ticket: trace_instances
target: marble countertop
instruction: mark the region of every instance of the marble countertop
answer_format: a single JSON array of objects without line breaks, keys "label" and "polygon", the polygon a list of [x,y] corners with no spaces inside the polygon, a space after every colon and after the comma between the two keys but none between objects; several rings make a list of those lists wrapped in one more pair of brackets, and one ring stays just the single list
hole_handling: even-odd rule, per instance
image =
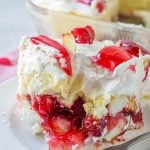
[{"label": "marble countertop", "polygon": [[36,32],[30,16],[26,7],[26,0],[0,0],[0,56],[4,55],[16,49],[18,46],[20,39],[23,35],[31,35],[36,34]]}]

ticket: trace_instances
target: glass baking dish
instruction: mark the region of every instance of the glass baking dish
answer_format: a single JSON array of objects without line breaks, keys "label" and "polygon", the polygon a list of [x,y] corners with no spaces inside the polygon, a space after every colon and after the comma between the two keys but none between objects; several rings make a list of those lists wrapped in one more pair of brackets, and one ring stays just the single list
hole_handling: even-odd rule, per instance
[{"label": "glass baking dish", "polygon": [[150,29],[144,28],[144,27],[140,25],[136,25],[120,23],[113,23],[96,20],[89,18],[84,17],[71,14],[67,13],[61,13],[53,11],[51,11],[41,7],[39,7],[33,3],[32,2],[31,0],[28,0],[27,6],[32,17],[36,27],[39,34],[43,34],[49,36],[59,36],[59,35],[67,32],[73,28],[75,27],[82,26],[91,25],[95,30],[96,34],[96,38],[100,40],[104,40],[107,39],[115,41],[120,40],[130,40],[140,44],[144,46],[145,48],[150,49]]}]

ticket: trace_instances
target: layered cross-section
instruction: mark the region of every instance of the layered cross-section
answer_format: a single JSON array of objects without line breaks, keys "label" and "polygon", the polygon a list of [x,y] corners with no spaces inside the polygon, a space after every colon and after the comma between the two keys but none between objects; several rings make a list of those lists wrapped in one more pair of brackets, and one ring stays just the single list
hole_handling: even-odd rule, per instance
[{"label": "layered cross-section", "polygon": [[95,35],[94,30],[89,26],[82,28],[76,28],[67,33],[62,35],[59,39],[52,39],[42,35],[35,37],[23,37],[19,49],[19,57],[18,72],[19,82],[17,95],[22,113],[24,119],[32,123],[33,127],[36,132],[44,132],[48,138],[47,139],[50,149],[66,149],[77,148],[85,145],[89,143],[103,143],[103,141],[113,142],[115,140],[121,140],[121,137],[127,130],[132,129],[142,128],[143,124],[142,112],[139,102],[144,97],[149,97],[150,85],[150,56],[148,51],[138,44],[128,41],[120,41],[116,43],[109,41],[98,41],[94,40]]}]

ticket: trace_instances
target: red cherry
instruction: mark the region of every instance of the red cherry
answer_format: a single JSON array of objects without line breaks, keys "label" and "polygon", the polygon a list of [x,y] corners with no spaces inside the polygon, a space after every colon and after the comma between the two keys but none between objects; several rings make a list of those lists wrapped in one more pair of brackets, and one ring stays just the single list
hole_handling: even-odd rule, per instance
[{"label": "red cherry", "polygon": [[140,111],[131,113],[131,115],[132,119],[135,124],[139,122],[143,122],[143,118],[141,110]]},{"label": "red cherry", "polygon": [[128,53],[134,57],[139,57],[139,53],[141,50],[142,55],[150,54],[148,51],[147,53],[147,50],[141,46],[133,42],[129,41],[121,41],[120,46],[122,48],[128,52]]},{"label": "red cherry", "polygon": [[115,46],[109,46],[104,48],[96,55],[98,56],[91,57],[91,59],[94,63],[110,70],[111,71],[112,71],[120,64],[127,61],[133,57],[129,54],[128,53],[128,52],[119,47]]},{"label": "red cherry", "polygon": [[[62,45],[56,41],[45,36],[41,35],[36,37],[31,37],[31,41],[35,44],[38,45],[42,43],[43,45],[43,43],[49,46],[53,47],[59,51],[60,55],[55,55],[54,58],[56,58],[58,61],[60,68],[69,76],[73,75],[72,74],[71,59],[67,49]],[[62,64],[61,60],[64,59],[65,63],[65,64],[66,65]]]},{"label": "red cherry", "polygon": [[75,42],[81,44],[92,44],[94,40],[95,36],[95,33],[92,27],[91,26],[87,26],[83,28],[82,27],[78,28],[75,28],[71,30],[71,32],[73,35],[75,39]]},{"label": "red cherry", "polygon": [[124,120],[126,123],[125,115],[122,113],[118,113],[115,117],[111,116],[108,116],[107,119],[107,128],[108,132],[112,130],[112,129],[116,127],[116,126],[119,122],[119,121],[123,120],[122,121]]},{"label": "red cherry", "polygon": [[12,66],[10,65],[12,65],[11,61],[7,58],[0,58],[0,65]]},{"label": "red cherry", "polygon": [[98,120],[93,118],[92,116],[88,116],[85,118],[85,122],[84,123],[86,132],[90,135],[97,137],[101,136],[104,128],[105,128],[106,124],[106,120],[103,118]]},{"label": "red cherry", "polygon": [[91,2],[94,0],[76,0],[76,1],[87,5],[91,5]]},{"label": "red cherry", "polygon": [[97,1],[96,7],[99,13],[103,11],[104,10],[105,2],[105,1],[100,2],[102,1],[98,2]]}]

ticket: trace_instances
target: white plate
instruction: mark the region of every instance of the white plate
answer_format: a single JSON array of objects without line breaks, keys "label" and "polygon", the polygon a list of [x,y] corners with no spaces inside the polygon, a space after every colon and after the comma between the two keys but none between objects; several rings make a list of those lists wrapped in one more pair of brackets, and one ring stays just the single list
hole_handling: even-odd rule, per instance
[{"label": "white plate", "polygon": [[7,81],[1,85],[0,86],[0,150],[48,150],[47,146],[44,141],[44,137],[37,136],[33,135],[30,127],[18,119],[14,112],[15,112],[15,108],[17,100],[16,101],[15,95],[17,88],[17,78],[10,79],[12,80]]},{"label": "white plate", "polygon": [[[17,89],[17,78],[14,78],[10,80],[2,84],[1,83],[0,90],[0,150],[48,150],[47,146],[44,141],[44,138],[33,135],[30,127],[24,123],[22,122],[16,117],[14,112],[16,104],[15,94]],[[130,135],[137,136],[137,134],[141,134],[143,132],[150,131],[150,121],[149,117],[150,115],[150,111],[149,106],[148,106],[144,108],[144,119],[145,125],[144,129],[140,130],[141,131],[128,132],[127,135]],[[129,149],[131,150],[150,150],[150,139],[148,139],[143,142],[140,142],[135,146]]]}]

